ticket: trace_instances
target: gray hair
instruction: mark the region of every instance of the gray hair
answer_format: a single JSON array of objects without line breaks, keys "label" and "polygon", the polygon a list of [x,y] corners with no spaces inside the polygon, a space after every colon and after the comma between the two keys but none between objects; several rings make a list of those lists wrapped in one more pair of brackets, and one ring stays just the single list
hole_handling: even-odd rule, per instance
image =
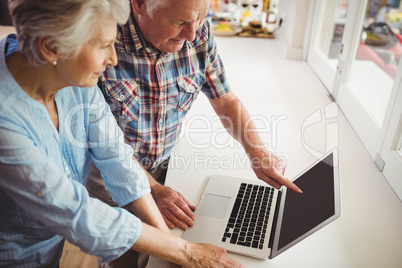
[{"label": "gray hair", "polygon": [[152,18],[155,12],[158,8],[165,7],[169,5],[168,0],[145,0],[147,14]]},{"label": "gray hair", "polygon": [[112,16],[118,24],[125,24],[130,14],[130,6],[128,0],[8,0],[9,8],[11,17],[16,28],[19,44],[19,49],[31,65],[40,66],[46,64],[47,62],[42,55],[39,48],[39,37],[48,37],[47,44],[51,49],[56,49],[61,59],[70,58],[76,56],[82,45],[89,41],[95,34],[93,30],[98,22],[108,16]]}]

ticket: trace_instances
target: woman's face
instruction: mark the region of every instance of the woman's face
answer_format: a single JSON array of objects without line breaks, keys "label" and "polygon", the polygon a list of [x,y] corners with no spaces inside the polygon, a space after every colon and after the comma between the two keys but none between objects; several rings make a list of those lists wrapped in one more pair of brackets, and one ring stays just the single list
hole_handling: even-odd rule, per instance
[{"label": "woman's face", "polygon": [[95,86],[98,82],[98,78],[102,75],[105,70],[107,65],[114,66],[117,64],[117,60],[114,45],[116,34],[116,21],[110,17],[100,20],[94,33],[94,38],[93,38],[82,46],[77,57],[65,60],[59,60],[55,67],[59,74],[68,86],[89,87]]}]

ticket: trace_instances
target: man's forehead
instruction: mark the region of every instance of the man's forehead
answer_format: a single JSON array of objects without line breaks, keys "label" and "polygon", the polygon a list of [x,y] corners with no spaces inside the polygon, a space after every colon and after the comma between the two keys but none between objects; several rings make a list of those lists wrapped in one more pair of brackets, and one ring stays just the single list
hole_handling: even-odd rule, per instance
[{"label": "man's forehead", "polygon": [[167,4],[166,8],[170,10],[170,12],[176,19],[187,20],[196,20],[201,18],[207,14],[203,14],[207,13],[209,8],[210,2],[209,0],[167,0]]},{"label": "man's forehead", "polygon": [[198,9],[202,9],[209,8],[210,4],[210,0],[165,0],[166,5],[172,6],[176,8],[183,7]]}]

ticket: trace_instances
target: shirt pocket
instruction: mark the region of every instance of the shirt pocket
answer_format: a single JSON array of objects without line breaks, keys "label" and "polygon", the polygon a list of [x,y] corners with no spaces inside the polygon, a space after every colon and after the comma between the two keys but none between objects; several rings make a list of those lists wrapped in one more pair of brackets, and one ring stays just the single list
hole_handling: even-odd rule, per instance
[{"label": "shirt pocket", "polygon": [[138,120],[140,115],[140,98],[138,93],[139,89],[138,84],[134,81],[122,81],[118,82],[114,81],[105,81],[106,94],[106,98],[109,105],[111,109],[119,124],[123,121],[131,121]]},{"label": "shirt pocket", "polygon": [[179,93],[179,100],[177,108],[180,112],[188,110],[197,97],[204,84],[206,81],[205,74],[200,72],[197,73],[180,77],[178,81]]}]

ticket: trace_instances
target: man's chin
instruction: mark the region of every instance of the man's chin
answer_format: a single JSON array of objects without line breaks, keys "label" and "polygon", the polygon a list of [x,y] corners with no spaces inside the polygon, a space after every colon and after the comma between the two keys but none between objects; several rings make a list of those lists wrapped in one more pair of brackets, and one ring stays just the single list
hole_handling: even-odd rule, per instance
[{"label": "man's chin", "polygon": [[161,51],[166,52],[176,52],[181,50],[183,46],[185,41],[180,41],[180,44],[178,41],[177,44],[169,44],[164,46],[160,48]]}]

